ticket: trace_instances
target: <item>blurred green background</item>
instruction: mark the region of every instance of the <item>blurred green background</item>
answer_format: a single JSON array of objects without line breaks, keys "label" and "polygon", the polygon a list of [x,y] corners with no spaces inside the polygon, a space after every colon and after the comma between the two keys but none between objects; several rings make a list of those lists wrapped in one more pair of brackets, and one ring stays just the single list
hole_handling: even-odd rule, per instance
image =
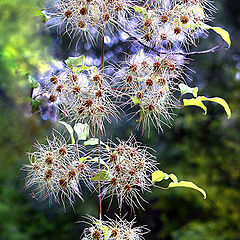
[{"label": "blurred green background", "polygon": [[[207,55],[193,56],[190,66],[194,71],[192,86],[200,86],[200,95],[211,96],[219,96],[227,100],[233,112],[232,118],[228,121],[222,107],[212,104],[208,104],[208,115],[204,117],[200,109],[188,108],[178,111],[171,129],[166,128],[164,134],[158,135],[152,130],[149,138],[141,133],[137,133],[138,138],[146,144],[157,150],[157,155],[162,169],[166,172],[174,172],[181,179],[193,181],[206,190],[208,196],[207,200],[203,200],[199,193],[189,190],[179,189],[166,191],[154,190],[152,195],[148,194],[144,197],[150,202],[145,205],[145,213],[141,210],[137,211],[137,220],[139,224],[148,225],[152,232],[147,235],[145,239],[180,240],[240,240],[240,134],[240,39],[240,1],[218,0],[216,4],[218,9],[214,25],[223,27],[231,33],[233,45],[230,51],[221,50]],[[1,11],[0,18],[0,150],[0,240],[7,240],[62,240],[79,239],[82,229],[81,224],[76,224],[86,213],[97,215],[97,199],[89,195],[85,196],[86,201],[77,203],[74,210],[68,208],[66,214],[61,206],[56,205],[49,207],[47,202],[42,203],[38,202],[31,197],[31,191],[24,191],[24,173],[20,170],[23,164],[27,162],[26,152],[30,150],[35,140],[44,141],[44,137],[55,125],[49,121],[43,121],[38,114],[32,115],[28,99],[31,89],[25,74],[30,73],[36,76],[41,72],[46,71],[52,55],[62,60],[72,53],[67,46],[67,39],[59,40],[53,31],[47,31],[40,17],[35,17],[40,8],[45,6],[43,0],[0,0],[0,7]],[[126,128],[125,121],[114,125],[114,131],[107,134],[127,139],[130,131],[134,131],[135,122],[130,122]],[[221,40],[216,34],[210,33],[208,39],[200,39],[199,49],[204,49],[212,47]],[[119,47],[120,43],[109,47],[109,57]],[[112,211],[108,211],[106,215],[112,215]],[[105,202],[104,209],[109,206]]]}]

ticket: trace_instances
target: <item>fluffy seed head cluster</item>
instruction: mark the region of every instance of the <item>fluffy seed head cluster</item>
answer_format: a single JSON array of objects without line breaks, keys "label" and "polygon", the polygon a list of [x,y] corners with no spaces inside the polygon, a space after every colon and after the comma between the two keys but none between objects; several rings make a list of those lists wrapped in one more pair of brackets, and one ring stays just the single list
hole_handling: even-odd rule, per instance
[{"label": "fluffy seed head cluster", "polygon": [[105,221],[101,220],[101,221],[93,217],[88,217],[88,221],[86,223],[91,226],[87,228],[86,228],[83,233],[82,240],[106,240],[104,239],[113,240],[119,239],[128,240],[144,240],[144,239],[143,235],[150,231],[147,228],[143,227],[134,227],[133,225],[135,224],[134,220],[130,221],[130,222],[117,216],[117,220],[108,219]]},{"label": "fluffy seed head cluster", "polygon": [[142,52],[140,52],[124,63],[125,66],[121,68],[116,77],[122,82],[120,87],[123,93],[123,96],[128,96],[130,100],[125,103],[129,106],[129,102],[133,105],[139,105],[139,110],[134,114],[140,113],[139,122],[143,123],[143,129],[149,127],[149,123],[152,122],[157,129],[162,129],[161,124],[168,124],[170,119],[171,109],[176,106],[173,94],[177,89],[176,85],[183,79],[183,62],[173,54],[162,54],[158,56],[142,55]]},{"label": "fluffy seed head cluster", "polygon": [[108,151],[102,154],[102,160],[107,163],[109,168],[110,176],[108,181],[104,181],[103,184],[107,196],[114,197],[112,196],[116,195],[118,200],[119,206],[121,209],[123,201],[132,207],[132,208],[139,205],[141,206],[140,199],[143,200],[139,192],[149,191],[150,190],[149,186],[151,185],[151,177],[152,173],[156,170],[156,166],[155,157],[150,153],[148,148],[141,145],[132,136],[126,141],[117,140],[119,141],[118,145],[110,141],[108,145],[109,147]]},{"label": "fluffy seed head cluster", "polygon": [[28,172],[26,179],[26,188],[33,188],[34,195],[39,196],[43,200],[49,198],[49,203],[52,203],[53,200],[64,204],[64,200],[67,198],[72,206],[76,196],[82,199],[81,192],[80,182],[84,182],[87,186],[91,186],[90,180],[91,176],[91,166],[87,163],[83,163],[79,160],[84,155],[82,146],[75,144],[68,144],[64,137],[59,134],[52,134],[52,140],[46,138],[47,144],[35,143],[36,152],[28,153],[30,162],[29,164],[24,166],[24,170]]},{"label": "fluffy seed head cluster", "polygon": [[167,4],[163,1],[152,1],[151,7],[143,8],[140,12],[140,14],[137,20],[138,24],[137,33],[142,40],[147,44],[154,46],[164,46],[168,43],[172,43],[174,47],[179,41],[185,45],[191,44],[195,44],[196,33],[204,31],[204,23],[212,20],[211,12],[215,10],[211,3],[209,1],[191,0],[176,0]]},{"label": "fluffy seed head cluster", "polygon": [[42,84],[42,93],[48,96],[49,102],[56,103],[61,111],[70,121],[87,123],[95,128],[100,124],[102,129],[105,120],[110,121],[110,117],[114,118],[118,118],[118,108],[115,101],[116,97],[116,92],[112,90],[112,88],[108,81],[106,76],[98,72],[97,68],[93,67],[90,70],[78,73],[74,72],[72,69],[68,68],[58,74],[46,79]]},{"label": "fluffy seed head cluster", "polygon": [[61,35],[66,33],[70,36],[74,37],[79,35],[79,34],[90,38],[91,41],[95,41],[91,35],[91,34],[97,31],[100,35],[102,31],[98,31],[106,24],[109,26],[114,25],[116,22],[122,24],[126,24],[127,20],[133,11],[132,5],[132,1],[126,0],[67,0],[59,0],[56,4],[54,11],[48,11],[46,14],[50,17],[52,24],[50,24],[50,27],[58,26]]}]

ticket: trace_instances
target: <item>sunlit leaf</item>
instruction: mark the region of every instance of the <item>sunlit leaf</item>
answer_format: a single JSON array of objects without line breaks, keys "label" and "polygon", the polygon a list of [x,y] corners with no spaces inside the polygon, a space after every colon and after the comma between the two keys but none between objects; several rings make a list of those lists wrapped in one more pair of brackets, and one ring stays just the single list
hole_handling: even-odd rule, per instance
[{"label": "sunlit leaf", "polygon": [[91,70],[91,71],[93,75],[99,74],[98,73],[98,68],[96,66],[92,66],[88,68]]},{"label": "sunlit leaf", "polygon": [[72,69],[75,73],[79,73],[85,70],[89,70],[91,68],[87,66],[82,66],[80,67],[73,67]]},{"label": "sunlit leaf", "polygon": [[136,105],[140,103],[140,99],[136,97],[132,97],[131,99],[134,104]]},{"label": "sunlit leaf", "polygon": [[213,30],[220,35],[223,39],[228,45],[228,50],[231,46],[231,43],[230,34],[225,30],[220,27],[213,27],[206,24],[202,24],[201,27],[207,30],[211,29]]},{"label": "sunlit leaf", "polygon": [[83,157],[79,158],[79,162],[82,163],[84,163],[87,159],[91,158],[90,159],[92,158],[88,156],[87,157]]},{"label": "sunlit leaf", "polygon": [[194,97],[197,97],[198,91],[198,87],[192,88],[184,84],[180,84],[178,85],[181,91],[181,95],[183,95],[187,93],[189,93],[193,94]]},{"label": "sunlit leaf", "polygon": [[45,11],[38,11],[40,12],[35,15],[38,16],[42,15],[42,20],[45,24],[46,23],[51,19],[51,17],[47,15]]},{"label": "sunlit leaf", "polygon": [[86,140],[88,138],[89,134],[89,125],[87,124],[77,123],[74,127],[75,132],[77,133],[78,139],[79,140]]},{"label": "sunlit leaf", "polygon": [[[98,163],[99,161],[99,157],[94,157],[96,158],[87,157],[89,158],[85,160],[89,162],[94,162]],[[101,157],[100,160],[100,164],[104,165],[108,170],[109,168],[108,164],[103,161]]]},{"label": "sunlit leaf", "polygon": [[103,170],[98,173],[92,178],[91,177],[91,181],[106,181],[111,180],[111,176],[109,171]]},{"label": "sunlit leaf", "polygon": [[83,55],[79,57],[70,57],[65,61],[67,66],[70,68],[84,65],[85,63],[85,56]]},{"label": "sunlit leaf", "polygon": [[30,83],[32,88],[38,88],[40,86],[37,80],[31,76],[29,75],[28,74],[28,79]]},{"label": "sunlit leaf", "polygon": [[228,115],[228,119],[230,119],[231,115],[231,110],[228,104],[224,99],[217,97],[212,98],[208,98],[203,96],[201,96],[197,98],[200,99],[202,101],[211,101],[219,104],[223,106],[225,110],[227,115]]},{"label": "sunlit leaf", "polygon": [[223,39],[228,45],[228,50],[231,46],[231,41],[229,33],[225,30],[219,27],[212,27],[211,29],[213,30],[220,35],[221,35],[221,36]]},{"label": "sunlit leaf", "polygon": [[159,170],[152,173],[152,183],[159,182],[163,180],[165,178],[166,174],[162,171]]},{"label": "sunlit leaf", "polygon": [[203,96],[200,96],[194,99],[184,99],[183,101],[183,105],[186,106],[196,106],[201,107],[204,111],[205,116],[207,112],[207,110],[206,106],[201,102],[203,101],[211,101],[219,104],[223,106],[228,116],[228,120],[231,116],[231,111],[228,104],[227,103],[224,99],[217,97],[212,98],[208,98]]},{"label": "sunlit leaf", "polygon": [[72,127],[70,127],[72,126],[67,123],[63,121],[59,121],[59,123],[65,126],[69,133],[71,137],[72,143],[73,145],[75,142],[75,140],[73,134],[74,132]]},{"label": "sunlit leaf", "polygon": [[172,174],[169,175],[169,179],[170,177],[174,183],[178,182],[178,179],[176,175],[172,173]]},{"label": "sunlit leaf", "polygon": [[136,13],[141,13],[146,11],[146,9],[142,7],[136,5],[133,7]]},{"label": "sunlit leaf", "polygon": [[205,200],[206,198],[206,192],[202,189],[198,187],[198,186],[191,182],[185,181],[182,181],[178,182],[171,182],[168,187],[171,188],[178,187],[182,187],[191,188],[196,190],[202,193],[204,197]]},{"label": "sunlit leaf", "polygon": [[184,99],[183,102],[183,106],[196,106],[201,107],[204,111],[205,116],[207,112],[207,109],[205,105],[197,98],[196,99],[194,98],[192,99]]},{"label": "sunlit leaf", "polygon": [[[93,145],[98,145],[99,143],[99,139],[97,138],[90,138],[89,140],[84,142],[85,147],[86,146]],[[102,145],[102,142],[101,143]]]}]

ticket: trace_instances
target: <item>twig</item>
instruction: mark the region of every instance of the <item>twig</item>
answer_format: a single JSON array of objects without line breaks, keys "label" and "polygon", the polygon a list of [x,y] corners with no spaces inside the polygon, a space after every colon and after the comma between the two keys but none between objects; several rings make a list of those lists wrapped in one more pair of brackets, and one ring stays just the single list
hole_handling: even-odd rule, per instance
[{"label": "twig", "polygon": [[[132,34],[128,31],[123,28],[123,27],[118,24],[117,25],[117,27],[139,43],[144,47],[154,52],[159,55],[162,54],[167,54],[167,52],[163,51],[159,51],[157,50],[153,47],[149,46],[140,40],[139,38]],[[197,55],[211,53],[215,52],[218,49],[222,47],[222,44],[220,44],[210,49],[205,50],[201,51],[187,52],[174,52],[174,54],[182,55],[186,56],[193,55]],[[115,23],[116,25],[116,22],[114,22]]]}]

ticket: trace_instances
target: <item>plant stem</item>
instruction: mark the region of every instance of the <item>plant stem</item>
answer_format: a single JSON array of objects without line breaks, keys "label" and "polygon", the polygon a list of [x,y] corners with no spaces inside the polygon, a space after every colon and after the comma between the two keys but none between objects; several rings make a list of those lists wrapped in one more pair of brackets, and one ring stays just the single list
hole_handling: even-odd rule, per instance
[{"label": "plant stem", "polygon": [[[102,38],[101,55],[101,77],[100,88],[101,88],[104,72],[104,47],[105,29],[105,21],[103,21]],[[101,121],[102,121],[101,117],[99,117],[98,128],[98,169],[100,173],[101,167]],[[101,190],[101,186],[100,181],[98,181],[98,185],[99,203],[100,221],[102,220],[102,207]],[[105,7],[103,10],[103,17],[105,13]]]},{"label": "plant stem", "polygon": [[[101,168],[100,164],[101,158],[101,154],[100,156],[101,152],[101,117],[99,117],[99,121],[98,125],[99,123],[98,130],[98,169],[100,173]],[[100,222],[102,219],[102,206],[101,191],[101,185],[99,180],[98,182],[98,186],[99,202],[99,206],[100,218]]]}]

